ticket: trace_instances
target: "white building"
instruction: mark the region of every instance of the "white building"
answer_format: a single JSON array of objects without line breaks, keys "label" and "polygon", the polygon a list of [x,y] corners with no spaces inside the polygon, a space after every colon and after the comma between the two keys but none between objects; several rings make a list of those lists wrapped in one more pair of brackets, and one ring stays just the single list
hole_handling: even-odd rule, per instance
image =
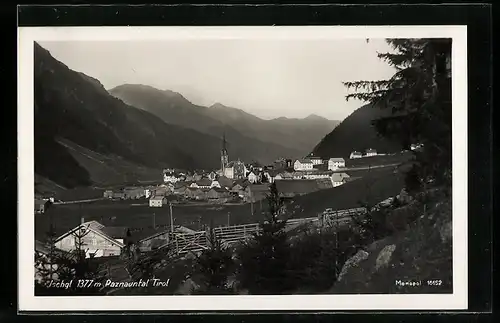
[{"label": "white building", "polygon": [[303,178],[312,180],[315,179],[327,179],[331,177],[332,176],[332,172],[330,171],[317,171],[315,172],[306,172],[303,174]]},{"label": "white building", "polygon": [[121,254],[121,249],[125,246],[123,239],[124,232],[119,236],[122,238],[114,238],[112,234],[108,233],[105,226],[95,221],[83,222],[82,218],[82,223],[77,227],[69,231],[57,238],[54,244],[56,248],[69,252],[76,249],[76,243],[81,243],[81,247],[86,251],[86,257],[88,258],[92,255],[96,257],[117,256]]},{"label": "white building", "polygon": [[259,178],[252,170],[248,175],[247,178],[249,182],[253,184],[258,182]]},{"label": "white building", "polygon": [[346,178],[347,178],[350,176],[344,173],[334,173],[331,177],[331,179],[333,187],[336,187],[342,185],[346,182]]},{"label": "white building", "polygon": [[345,167],[345,160],[342,158],[330,158],[328,161],[328,170],[337,170],[337,169]]},{"label": "white building", "polygon": [[154,196],[149,199],[149,206],[152,207],[161,207],[163,206],[163,202],[165,198],[165,197],[160,195],[158,196]]},{"label": "white building", "polygon": [[214,180],[212,180],[212,182],[210,186],[210,188],[216,187],[217,188],[221,188],[221,186],[219,182],[220,181]]},{"label": "white building", "polygon": [[374,149],[370,149],[372,148],[366,150],[366,156],[368,157],[375,156],[377,155],[377,151]]},{"label": "white building", "polygon": [[180,179],[175,173],[171,172],[165,172],[163,175],[163,181],[166,183],[175,183],[179,181],[180,181]]},{"label": "white building", "polygon": [[323,161],[321,157],[311,157],[307,158],[310,159],[312,161],[313,165],[319,165],[323,164]]},{"label": "white building", "polygon": [[353,159],[362,158],[363,156],[361,152],[353,151],[352,153],[351,151],[350,158],[351,159]]},{"label": "white building", "polygon": [[315,169],[312,167],[314,166],[313,162],[309,159],[304,159],[300,160],[296,160],[294,163],[294,170],[299,171],[304,171],[311,170]]}]

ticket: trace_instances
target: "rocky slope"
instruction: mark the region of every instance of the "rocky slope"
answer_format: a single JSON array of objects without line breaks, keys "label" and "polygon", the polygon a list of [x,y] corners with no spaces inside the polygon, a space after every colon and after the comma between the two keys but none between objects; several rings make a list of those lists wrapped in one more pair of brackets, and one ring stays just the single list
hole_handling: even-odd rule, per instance
[{"label": "rocky slope", "polygon": [[[389,225],[400,226],[392,235],[377,241],[361,249],[351,258],[344,265],[337,281],[328,292],[332,294],[356,294],[401,293],[452,293],[452,245],[451,198],[446,196],[440,191],[432,191],[427,194],[426,209],[423,208],[423,203],[415,201],[392,212]],[[408,216],[416,218],[413,222],[406,222]]]}]

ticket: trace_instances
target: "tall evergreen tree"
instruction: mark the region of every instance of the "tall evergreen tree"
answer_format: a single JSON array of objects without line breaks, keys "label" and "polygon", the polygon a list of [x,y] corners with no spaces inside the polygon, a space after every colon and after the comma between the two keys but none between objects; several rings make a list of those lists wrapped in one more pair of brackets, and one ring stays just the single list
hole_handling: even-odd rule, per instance
[{"label": "tall evergreen tree", "polygon": [[354,98],[372,104],[374,108],[391,109],[392,115],[374,121],[374,125],[381,135],[398,140],[407,148],[414,143],[423,144],[423,149],[415,152],[415,162],[411,182],[414,187],[417,172],[419,184],[433,180],[439,183],[449,184],[451,180],[451,82],[449,65],[451,54],[451,39],[390,39],[386,42],[393,47],[394,53],[379,53],[378,57],[394,67],[396,72],[389,80],[345,82],[345,86],[355,91],[346,97],[347,100]]},{"label": "tall evergreen tree", "polygon": [[[35,285],[37,293],[41,295],[98,295],[103,293],[98,283],[102,283],[104,278],[104,274],[93,255],[87,256],[83,239],[89,232],[85,227],[81,226],[71,232],[75,248],[70,252],[59,250],[55,247],[55,236],[52,224],[50,227],[48,243],[49,251],[48,255],[42,257],[38,255],[35,262],[38,265],[40,278]],[[64,289],[51,286],[58,282],[72,283],[68,288]]]},{"label": "tall evergreen tree", "polygon": [[231,250],[218,238],[212,224],[209,229],[207,238],[208,242],[208,249],[203,250],[200,255],[196,257],[195,269],[197,273],[201,273],[202,286],[199,292],[205,294],[226,294],[230,293],[230,289],[227,286],[228,277],[234,268],[234,263]]},{"label": "tall evergreen tree", "polygon": [[283,294],[288,292],[293,289],[287,276],[290,250],[285,229],[287,219],[285,213],[284,200],[279,194],[275,183],[271,184],[269,193],[267,197],[268,209],[265,219],[260,225],[260,231],[254,235],[253,239],[249,240],[239,252],[240,266],[238,276],[242,287],[246,289],[252,294]]}]

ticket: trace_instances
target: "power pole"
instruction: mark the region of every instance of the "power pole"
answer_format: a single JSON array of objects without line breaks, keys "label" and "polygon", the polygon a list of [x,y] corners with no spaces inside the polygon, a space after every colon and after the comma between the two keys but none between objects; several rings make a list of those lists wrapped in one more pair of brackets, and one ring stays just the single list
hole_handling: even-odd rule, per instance
[{"label": "power pole", "polygon": [[228,212],[227,217],[227,225],[229,228],[230,224],[230,212]]},{"label": "power pole", "polygon": [[254,215],[254,211],[253,206],[254,206],[253,204],[254,202],[253,197],[251,192],[250,191],[251,206],[251,213],[252,217]]},{"label": "power pole", "polygon": [[155,213],[154,211],[153,216],[153,229],[157,228],[156,227],[155,214]]},{"label": "power pole", "polygon": [[170,217],[171,227],[171,231],[173,234],[174,230],[173,219],[172,204],[170,200],[169,203]]}]

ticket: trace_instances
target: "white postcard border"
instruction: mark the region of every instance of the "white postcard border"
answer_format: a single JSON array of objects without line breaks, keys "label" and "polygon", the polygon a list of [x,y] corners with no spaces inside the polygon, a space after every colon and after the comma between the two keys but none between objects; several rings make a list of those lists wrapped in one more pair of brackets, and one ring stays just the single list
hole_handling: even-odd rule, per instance
[{"label": "white postcard border", "polygon": [[[451,310],[467,308],[468,281],[467,270],[467,176],[467,26],[314,26],[232,27],[19,27],[18,35],[18,196],[22,198],[22,203],[18,201],[18,310],[23,311],[114,311],[258,311],[281,310],[295,311],[306,310],[322,311],[337,310]],[[34,212],[34,132],[33,47],[34,41],[72,40],[77,41],[175,40],[246,39],[308,39],[321,40],[363,38],[453,38],[452,52],[453,160],[453,294],[385,295],[344,295],[226,296],[119,296],[43,297],[34,295]]]}]

